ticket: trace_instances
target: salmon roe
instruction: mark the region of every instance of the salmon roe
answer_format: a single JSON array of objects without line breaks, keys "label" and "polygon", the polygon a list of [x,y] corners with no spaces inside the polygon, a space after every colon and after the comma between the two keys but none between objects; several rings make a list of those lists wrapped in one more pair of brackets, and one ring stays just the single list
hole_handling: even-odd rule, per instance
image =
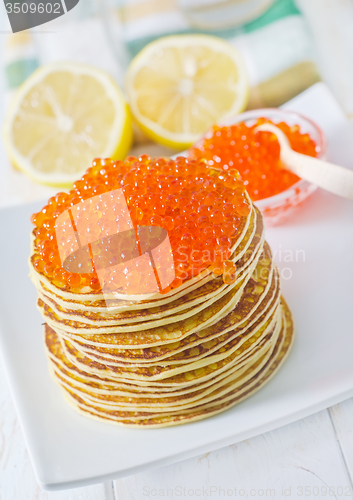
[{"label": "salmon roe", "polygon": [[[299,180],[299,177],[283,168],[280,159],[280,148],[277,138],[273,133],[264,131],[254,132],[255,128],[264,123],[275,123],[265,118],[259,118],[254,125],[248,126],[245,122],[223,127],[214,126],[197,145],[190,149],[189,158],[194,160],[205,158],[209,166],[227,171],[234,168],[238,170],[250,196],[254,201],[266,198],[277,194],[287,189]],[[294,151],[314,157],[318,155],[318,147],[308,134],[302,134],[298,125],[290,126],[284,122],[274,124],[286,134]]]},{"label": "salmon roe", "polygon": [[137,158],[130,156],[124,161],[113,161],[109,159],[95,159],[92,165],[81,179],[74,183],[73,188],[68,194],[62,192],[51,198],[41,211],[32,215],[31,220],[35,226],[35,254],[32,258],[35,269],[46,276],[58,287],[78,290],[88,286],[94,290],[101,290],[96,272],[84,274],[69,273],[61,266],[55,231],[55,220],[63,211],[95,195],[122,188],[134,226],[158,226],[167,229],[172,249],[176,276],[170,286],[163,290],[164,293],[179,286],[186,280],[197,275],[210,265],[215,276],[222,276],[225,283],[234,283],[236,276],[236,265],[230,260],[231,248],[244,222],[244,218],[250,214],[251,208],[246,198],[244,183],[240,180],[238,171],[234,169],[225,172],[209,168],[204,161],[178,157],[174,160],[163,158],[152,159],[145,154]]}]

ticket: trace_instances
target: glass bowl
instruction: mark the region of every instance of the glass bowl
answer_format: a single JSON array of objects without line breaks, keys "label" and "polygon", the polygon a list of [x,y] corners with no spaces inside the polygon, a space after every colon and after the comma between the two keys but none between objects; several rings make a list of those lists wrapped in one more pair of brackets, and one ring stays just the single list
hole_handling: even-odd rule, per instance
[{"label": "glass bowl", "polygon": [[[218,123],[219,126],[229,126],[240,122],[244,122],[250,126],[254,124],[258,118],[264,117],[270,119],[273,123],[286,122],[289,126],[299,125],[301,133],[308,133],[312,140],[316,143],[318,158],[322,159],[326,159],[327,149],[327,143],[323,132],[317,124],[310,119],[296,112],[273,108],[266,108],[248,111],[231,118],[225,119]],[[254,203],[262,212],[265,218],[265,222],[269,226],[275,225],[287,218],[293,211],[317,189],[317,186],[310,183],[305,180],[301,179],[284,191],[280,193],[270,197],[255,201]]]}]

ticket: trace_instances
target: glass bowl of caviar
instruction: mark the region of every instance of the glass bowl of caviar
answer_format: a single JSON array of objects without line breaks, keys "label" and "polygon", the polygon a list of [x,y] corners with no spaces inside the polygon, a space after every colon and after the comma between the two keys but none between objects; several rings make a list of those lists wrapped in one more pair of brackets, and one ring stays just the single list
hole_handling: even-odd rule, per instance
[{"label": "glass bowl of caviar", "polygon": [[271,132],[255,131],[258,125],[268,122],[275,124],[286,134],[291,144],[292,149],[298,152],[322,159],[326,159],[327,147],[325,136],[319,126],[310,119],[298,113],[286,110],[266,108],[248,111],[234,117],[226,119],[211,128],[188,152],[189,158],[197,159],[204,158],[209,166],[227,171],[234,169],[238,170],[249,194],[255,204],[264,214],[267,225],[275,225],[281,222],[286,218],[316,190],[316,186],[298,177],[285,169],[280,161],[280,147],[276,137]]}]

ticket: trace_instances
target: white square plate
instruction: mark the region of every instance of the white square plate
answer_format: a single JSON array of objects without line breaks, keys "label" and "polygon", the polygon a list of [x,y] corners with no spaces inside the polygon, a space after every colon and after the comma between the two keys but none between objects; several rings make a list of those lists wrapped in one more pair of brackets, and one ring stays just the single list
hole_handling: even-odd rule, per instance
[{"label": "white square plate", "polygon": [[[293,312],[296,325],[296,340],[288,359],[274,378],[254,396],[222,414],[196,423],[161,429],[131,429],[97,422],[79,415],[66,403],[60,389],[50,378],[44,351],[42,320],[35,306],[36,292],[28,277],[27,259],[29,252],[30,214],[40,208],[40,204],[0,211],[0,225],[3,236],[0,251],[1,272],[0,293],[0,349],[37,479],[43,488],[51,490],[81,486],[127,475],[179,461],[267,431],[313,413],[353,395],[353,332],[351,314],[353,294],[353,203],[318,190],[286,223],[268,231],[268,238],[283,276],[283,292]],[[319,83],[285,107],[303,112],[316,120],[323,128],[329,139],[331,160],[347,166],[353,157],[353,134],[348,122],[325,87]]]}]

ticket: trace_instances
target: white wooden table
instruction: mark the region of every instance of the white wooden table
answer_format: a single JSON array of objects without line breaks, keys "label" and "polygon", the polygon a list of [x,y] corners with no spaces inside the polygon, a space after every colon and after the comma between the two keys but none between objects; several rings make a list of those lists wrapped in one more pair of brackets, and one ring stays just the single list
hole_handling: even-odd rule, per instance
[{"label": "white wooden table", "polygon": [[141,500],[145,498],[171,499],[176,498],[261,498],[282,499],[287,497],[291,499],[301,498],[318,499],[326,498],[353,499],[353,398],[309,417],[273,431],[213,452],[169,466],[114,481],[83,488],[51,493],[43,491],[37,485],[3,371],[0,366],[0,500]]},{"label": "white wooden table", "polygon": [[[353,398],[309,417],[273,431],[193,459],[160,469],[89,487],[52,493],[42,491],[36,482],[3,371],[0,365],[0,500],[141,500],[145,498],[239,498],[255,499],[266,498],[353,499]],[[298,0],[310,21],[319,50],[322,72],[341,101],[347,113],[353,116],[352,65],[344,62],[351,61],[352,51],[348,49],[347,44],[353,45],[353,5],[352,0]],[[0,192],[1,205],[18,203],[18,191],[14,194],[8,186],[14,185],[21,193],[21,201],[27,201],[51,195],[51,191],[41,187],[29,189],[24,177],[13,171],[6,171],[2,169]],[[316,22],[318,10],[322,13],[321,22]],[[0,159],[6,158],[0,145]]]}]

